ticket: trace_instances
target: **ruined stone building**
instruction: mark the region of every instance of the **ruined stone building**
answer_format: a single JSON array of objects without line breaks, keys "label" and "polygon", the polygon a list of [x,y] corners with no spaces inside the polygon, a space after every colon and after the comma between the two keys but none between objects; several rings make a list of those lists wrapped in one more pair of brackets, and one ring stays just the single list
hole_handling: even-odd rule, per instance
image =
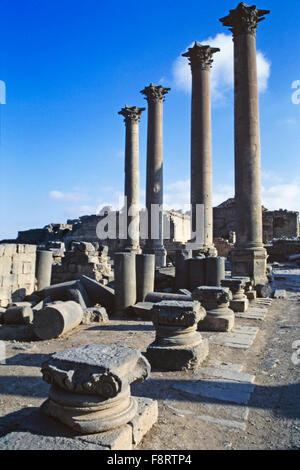
[{"label": "ruined stone building", "polygon": [[[283,210],[270,211],[262,206],[263,228],[263,240],[265,244],[275,238],[288,237],[288,238],[299,237],[299,212]],[[219,238],[228,239],[231,232],[236,232],[236,222],[235,203],[234,198],[230,198],[218,206],[213,209],[214,234],[214,238]]]}]

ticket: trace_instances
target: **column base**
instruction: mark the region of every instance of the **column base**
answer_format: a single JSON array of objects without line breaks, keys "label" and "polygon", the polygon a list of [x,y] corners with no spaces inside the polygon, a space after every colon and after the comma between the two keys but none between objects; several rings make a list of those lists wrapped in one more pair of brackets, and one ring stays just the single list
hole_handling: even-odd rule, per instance
[{"label": "column base", "polygon": [[235,318],[234,313],[231,309],[227,308],[216,308],[215,310],[207,311],[206,317],[202,320],[198,322],[198,331],[214,331],[227,332],[231,330],[234,326]]},{"label": "column base", "polygon": [[245,292],[245,294],[247,298],[249,301],[254,300],[257,298],[257,294],[255,290],[253,290],[251,291]]},{"label": "column base", "polygon": [[245,299],[235,299],[230,301],[230,309],[231,309],[235,312],[245,312],[247,311],[249,306],[249,302],[248,298],[243,298]]},{"label": "column base", "polygon": [[200,339],[198,344],[178,346],[180,345],[172,346],[164,346],[155,344],[155,342],[149,345],[146,352],[146,357],[150,363],[153,370],[154,369],[171,371],[175,371],[197,369],[206,358],[208,356],[209,348],[207,339],[202,339],[200,335]]},{"label": "column base", "polygon": [[160,248],[150,247],[145,246],[147,247],[144,247],[143,252],[145,254],[154,254],[155,256],[155,268],[161,267],[165,267],[166,265],[167,252],[164,247]]},{"label": "column base", "polygon": [[129,388],[124,392],[111,399],[101,400],[101,398],[93,395],[75,394],[61,389],[56,386],[52,386],[49,393],[49,397],[41,406],[41,410],[47,415],[55,418],[72,429],[83,434],[93,434],[111,430],[126,424],[136,415],[137,409],[137,403],[135,399],[131,397]]},{"label": "column base", "polygon": [[235,247],[231,252],[230,258],[231,262],[231,269],[232,277],[237,276],[245,276],[249,277],[254,280],[254,284],[266,284],[268,281],[266,273],[267,265],[267,253],[264,247]]}]

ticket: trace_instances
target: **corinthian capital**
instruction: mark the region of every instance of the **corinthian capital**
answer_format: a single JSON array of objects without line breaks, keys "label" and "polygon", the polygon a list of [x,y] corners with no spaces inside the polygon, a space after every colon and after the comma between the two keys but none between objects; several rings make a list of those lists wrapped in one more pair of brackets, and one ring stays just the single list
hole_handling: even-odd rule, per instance
[{"label": "corinthian capital", "polygon": [[220,20],[224,26],[228,26],[233,35],[234,38],[239,35],[244,34],[256,34],[257,24],[265,19],[263,16],[271,12],[268,10],[263,10],[257,9],[255,5],[250,7],[243,2],[237,6],[236,10],[230,10],[229,15],[225,17],[220,19]]},{"label": "corinthian capital", "polygon": [[208,70],[211,68],[213,61],[213,54],[220,51],[220,49],[211,47],[208,45],[202,45],[196,41],[193,47],[189,48],[187,52],[183,53],[182,56],[189,58],[189,62],[192,69],[198,67],[204,70]]},{"label": "corinthian capital", "polygon": [[125,107],[121,109],[122,110],[117,113],[124,116],[124,120],[126,124],[130,122],[139,122],[140,120],[141,114],[145,109],[146,108],[131,107],[127,105],[125,105]]},{"label": "corinthian capital", "polygon": [[154,103],[166,101],[164,95],[168,93],[169,90],[170,92],[170,88],[166,88],[162,86],[161,85],[157,86],[151,83],[149,86],[144,88],[141,92],[142,94],[146,95],[146,100],[147,98],[148,103]]}]

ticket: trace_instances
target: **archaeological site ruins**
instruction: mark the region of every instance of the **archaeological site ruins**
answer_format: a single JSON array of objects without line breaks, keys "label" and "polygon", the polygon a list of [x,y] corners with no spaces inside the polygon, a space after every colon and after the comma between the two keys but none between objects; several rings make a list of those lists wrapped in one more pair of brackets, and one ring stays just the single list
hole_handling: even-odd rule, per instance
[{"label": "archaeological site ruins", "polygon": [[[271,211],[262,206],[260,134],[256,39],[261,20],[272,21],[270,12],[242,2],[219,21],[232,32],[234,55],[234,138],[235,196],[213,208],[213,173],[211,85],[211,72],[220,49],[197,41],[182,54],[192,79],[190,145],[190,211],[164,210],[163,126],[167,126],[163,111],[172,95],[172,88],[149,82],[142,91],[136,89],[136,102],[121,107],[107,119],[115,120],[124,139],[124,208],[116,210],[107,205],[98,213],[18,232],[16,239],[3,239],[0,246],[0,449],[93,450],[267,449],[300,448],[300,415],[298,359],[300,300],[300,252],[299,213],[280,209]],[[140,128],[147,126],[145,209],[140,207]]]}]

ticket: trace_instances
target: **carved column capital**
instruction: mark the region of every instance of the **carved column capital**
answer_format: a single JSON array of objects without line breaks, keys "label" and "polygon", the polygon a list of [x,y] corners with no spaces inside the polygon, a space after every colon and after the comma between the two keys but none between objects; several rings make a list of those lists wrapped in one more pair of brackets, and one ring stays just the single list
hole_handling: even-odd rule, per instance
[{"label": "carved column capital", "polygon": [[143,89],[140,93],[141,93],[147,96],[146,97],[145,99],[149,102],[147,103],[156,103],[165,101],[165,99],[164,95],[168,93],[170,90],[170,88],[166,88],[162,86],[161,85],[157,86],[151,83],[151,84]]},{"label": "carved column capital", "polygon": [[188,49],[188,51],[182,54],[183,57],[187,57],[191,66],[192,70],[199,67],[203,70],[208,70],[212,67],[213,59],[213,54],[220,51],[220,49],[211,47],[208,45],[201,45],[199,42],[195,41],[194,46]]},{"label": "carved column capital", "polygon": [[122,110],[117,113],[124,116],[124,122],[127,124],[131,122],[138,122],[140,121],[141,113],[146,109],[144,108],[133,107],[126,105],[125,106],[125,107],[121,109]]},{"label": "carved column capital", "polygon": [[230,11],[229,15],[220,19],[223,25],[224,26],[228,26],[230,30],[233,34],[233,38],[245,34],[249,34],[256,35],[257,24],[265,19],[263,15],[269,14],[271,10],[263,10],[257,9],[255,5],[250,7],[243,2],[241,2],[236,9]]}]

